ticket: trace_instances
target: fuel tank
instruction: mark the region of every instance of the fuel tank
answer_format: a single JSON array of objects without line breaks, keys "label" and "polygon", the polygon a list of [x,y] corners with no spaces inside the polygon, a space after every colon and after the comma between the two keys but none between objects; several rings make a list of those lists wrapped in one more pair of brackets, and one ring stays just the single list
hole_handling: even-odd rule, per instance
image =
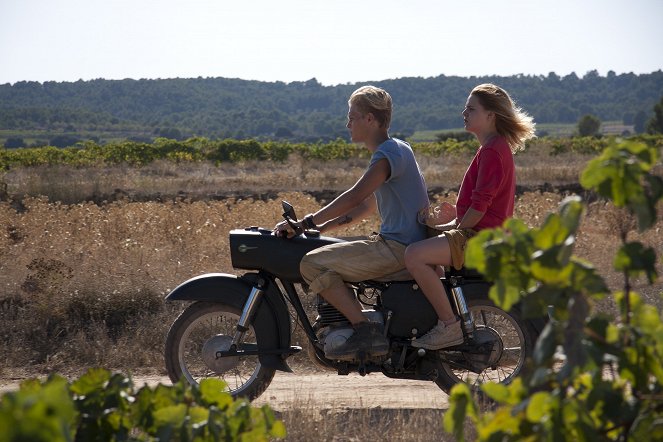
[{"label": "fuel tank", "polygon": [[325,245],[344,242],[345,240],[306,233],[290,239],[275,236],[271,230],[255,227],[231,230],[229,235],[230,241],[231,261],[234,268],[250,270],[263,270],[272,274],[281,279],[295,283],[303,281],[300,274],[299,267],[300,262],[304,255],[310,251]]}]

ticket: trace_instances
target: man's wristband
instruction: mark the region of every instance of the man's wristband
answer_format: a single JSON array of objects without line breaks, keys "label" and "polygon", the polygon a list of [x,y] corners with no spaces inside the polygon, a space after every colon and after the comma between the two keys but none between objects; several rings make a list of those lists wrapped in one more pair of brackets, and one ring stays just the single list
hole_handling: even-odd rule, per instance
[{"label": "man's wristband", "polygon": [[313,214],[309,214],[304,217],[302,221],[302,225],[305,229],[310,230],[318,230],[318,226],[314,223],[313,218]]}]

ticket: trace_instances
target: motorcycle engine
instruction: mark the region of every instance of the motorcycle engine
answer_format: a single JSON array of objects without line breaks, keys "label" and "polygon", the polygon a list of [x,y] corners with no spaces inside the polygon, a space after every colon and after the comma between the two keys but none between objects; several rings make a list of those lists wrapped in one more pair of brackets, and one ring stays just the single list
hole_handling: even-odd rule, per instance
[{"label": "motorcycle engine", "polygon": [[[320,326],[318,337],[323,346],[324,352],[327,353],[341,345],[355,332],[349,321],[339,311],[329,304],[325,302],[319,302],[318,307],[318,316],[315,323]],[[367,309],[362,311],[369,321],[384,324],[384,318],[382,313],[371,309]]]},{"label": "motorcycle engine", "polygon": [[324,344],[323,348],[325,353],[329,353],[329,351],[335,349],[341,345],[354,333],[354,329],[349,325],[345,327],[325,328],[321,334],[320,339]]}]

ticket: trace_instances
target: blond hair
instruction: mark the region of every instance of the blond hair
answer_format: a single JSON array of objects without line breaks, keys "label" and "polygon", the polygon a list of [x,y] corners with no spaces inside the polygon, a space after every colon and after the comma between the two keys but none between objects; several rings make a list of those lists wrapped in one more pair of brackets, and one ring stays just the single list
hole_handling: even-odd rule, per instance
[{"label": "blond hair", "polygon": [[350,105],[355,105],[359,111],[364,115],[369,113],[373,114],[376,119],[379,123],[381,128],[390,128],[392,109],[392,99],[389,93],[382,89],[374,86],[368,85],[359,88],[353,92],[348,101]]},{"label": "blond hair", "polygon": [[487,83],[476,86],[470,94],[476,96],[479,102],[484,109],[494,113],[496,117],[495,122],[496,131],[506,139],[513,153],[523,150],[525,146],[525,142],[530,139],[535,137],[535,124],[532,117],[515,105],[508,93],[503,89],[493,84]]}]

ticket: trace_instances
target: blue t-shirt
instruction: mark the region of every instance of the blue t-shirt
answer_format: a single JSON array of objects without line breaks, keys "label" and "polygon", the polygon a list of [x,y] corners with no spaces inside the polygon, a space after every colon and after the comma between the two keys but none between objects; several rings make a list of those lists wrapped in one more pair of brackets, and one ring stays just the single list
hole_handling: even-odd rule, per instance
[{"label": "blue t-shirt", "polygon": [[384,158],[388,160],[391,171],[389,178],[375,191],[377,204],[381,219],[380,233],[387,239],[394,240],[406,245],[426,238],[426,228],[417,221],[417,212],[429,204],[425,181],[409,144],[397,139],[391,138],[378,146],[371,159],[369,167],[379,160]]}]

